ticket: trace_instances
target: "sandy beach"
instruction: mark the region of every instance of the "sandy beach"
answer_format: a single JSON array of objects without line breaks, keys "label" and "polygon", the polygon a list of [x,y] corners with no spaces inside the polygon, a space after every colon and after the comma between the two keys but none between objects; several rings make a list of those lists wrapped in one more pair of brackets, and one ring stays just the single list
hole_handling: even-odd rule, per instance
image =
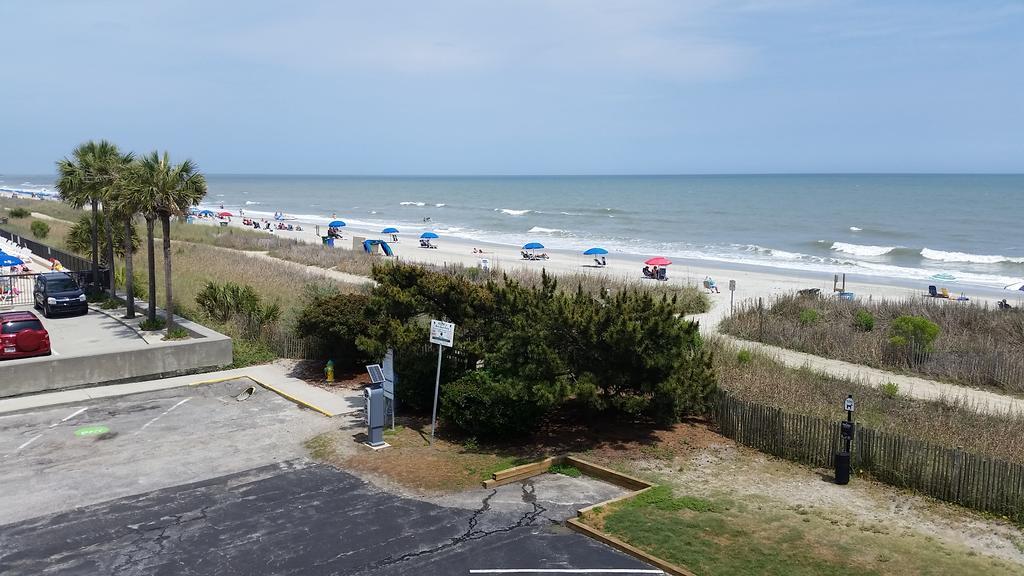
[{"label": "sandy beach", "polygon": [[[484,266],[484,259],[491,268],[503,270],[543,270],[560,275],[582,273],[643,282],[657,282],[642,277],[643,261],[655,255],[613,253],[606,256],[607,266],[596,266],[592,257],[565,250],[537,250],[550,256],[547,260],[524,260],[519,247],[448,237],[439,231],[440,238],[432,241],[436,248],[422,248],[419,244],[419,235],[430,227],[426,225],[417,230],[398,233],[398,243],[379,231],[347,226],[341,229],[344,238],[335,241],[334,249],[362,249],[359,239],[382,239],[387,241],[398,260],[438,265],[455,264],[466,266]],[[730,280],[736,280],[735,304],[760,297],[768,302],[775,296],[809,288],[818,288],[825,297],[833,294],[833,275],[766,267],[736,265],[713,261],[675,260],[668,268],[668,282],[701,286],[705,277],[713,277],[721,292],[709,294],[712,304],[711,312],[701,316],[703,326],[712,327],[729,311],[730,295],[728,288]],[[901,279],[886,279],[875,276],[861,278],[846,275],[846,290],[854,293],[855,298],[889,298],[924,297],[928,286]],[[950,292],[955,296],[963,292],[974,302],[993,304],[1002,297],[1021,304],[1021,297],[1000,290],[949,285]],[[292,220],[287,223],[302,225],[303,232],[272,230],[272,234],[318,244],[322,243],[314,223]],[[232,217],[229,226],[242,227],[240,217]],[[215,219],[195,219],[198,223],[219,224]],[[320,233],[326,233],[326,225],[320,224]]]}]

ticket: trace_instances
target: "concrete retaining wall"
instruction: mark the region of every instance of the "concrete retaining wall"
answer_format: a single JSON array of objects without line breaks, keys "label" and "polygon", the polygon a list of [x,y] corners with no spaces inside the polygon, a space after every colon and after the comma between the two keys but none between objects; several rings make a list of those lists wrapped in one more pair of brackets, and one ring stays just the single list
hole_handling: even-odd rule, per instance
[{"label": "concrete retaining wall", "polygon": [[230,364],[232,360],[232,343],[229,337],[187,320],[179,319],[180,325],[199,337],[178,341],[161,342],[146,348],[81,356],[65,355],[10,361],[0,364],[0,397],[6,397],[69,388],[143,380],[202,371]]}]

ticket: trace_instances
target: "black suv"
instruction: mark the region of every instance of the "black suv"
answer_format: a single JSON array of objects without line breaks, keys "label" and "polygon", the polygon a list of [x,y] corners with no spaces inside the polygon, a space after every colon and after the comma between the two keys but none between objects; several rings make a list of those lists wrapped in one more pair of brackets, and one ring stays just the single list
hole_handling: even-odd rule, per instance
[{"label": "black suv", "polygon": [[87,299],[83,291],[75,280],[65,272],[47,272],[36,276],[34,291],[34,306],[37,310],[41,310],[46,318],[58,313],[88,313]]}]

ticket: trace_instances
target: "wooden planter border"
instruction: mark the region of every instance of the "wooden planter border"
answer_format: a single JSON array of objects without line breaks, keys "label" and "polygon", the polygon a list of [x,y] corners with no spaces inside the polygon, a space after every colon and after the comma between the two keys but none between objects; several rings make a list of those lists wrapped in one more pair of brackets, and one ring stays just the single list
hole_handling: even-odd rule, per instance
[{"label": "wooden planter border", "polygon": [[579,518],[596,508],[606,506],[635,496],[654,487],[652,483],[572,456],[561,455],[546,458],[537,462],[522,465],[495,472],[490,479],[483,482],[484,488],[491,488],[519,481],[545,473],[554,465],[559,464],[571,465],[588,475],[628,490],[626,494],[577,510],[577,518],[572,518],[566,521],[566,525],[573,530],[597,540],[620,551],[650,564],[673,576],[695,576],[691,571],[675,565],[641,550],[611,535],[584,524]]}]

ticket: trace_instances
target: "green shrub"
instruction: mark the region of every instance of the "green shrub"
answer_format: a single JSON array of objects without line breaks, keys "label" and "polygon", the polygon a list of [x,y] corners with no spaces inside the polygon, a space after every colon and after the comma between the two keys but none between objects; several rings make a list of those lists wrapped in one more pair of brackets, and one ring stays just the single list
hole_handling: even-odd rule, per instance
[{"label": "green shrub", "polygon": [[188,331],[184,328],[180,327],[174,327],[167,335],[163,340],[175,340],[188,338],[190,335]]},{"label": "green shrub", "polygon": [[579,469],[574,466],[565,464],[553,464],[548,470],[549,473],[560,474],[575,478],[581,477],[582,473]]},{"label": "green shrub", "polygon": [[249,285],[240,285],[229,282],[222,284],[208,281],[196,296],[196,302],[204,314],[216,321],[223,323],[235,318],[241,326],[242,336],[246,338],[253,338],[265,326],[276,323],[280,318],[282,311],[279,303],[264,304],[258,293]]},{"label": "green shrub", "polygon": [[106,310],[110,310],[118,308],[124,304],[118,299],[114,298],[108,298],[100,303],[100,308]]},{"label": "green shrub", "polygon": [[749,350],[741,349],[737,354],[737,362],[740,364],[749,364],[752,360],[752,354]]},{"label": "green shrub", "polygon": [[256,340],[251,340],[243,338],[232,338],[233,361],[229,368],[239,368],[248,366],[268,363],[276,359],[276,355],[269,347],[266,343]]},{"label": "green shrub", "polygon": [[299,312],[296,323],[296,330],[299,335],[319,338],[325,345],[324,353],[337,364],[344,366],[360,366],[372,358],[357,346],[357,338],[369,332],[370,326],[368,307],[371,297],[360,294],[335,294],[307,294],[307,304]]},{"label": "green shrub", "polygon": [[17,207],[9,210],[9,216],[12,218],[25,218],[30,216],[31,212],[25,208]]},{"label": "green shrub", "polygon": [[813,309],[805,309],[800,312],[799,319],[800,323],[806,325],[811,325],[817,323],[820,319],[820,314],[817,310]]},{"label": "green shrub", "polygon": [[[139,271],[133,269],[133,294],[136,299],[145,299],[147,294],[147,279],[143,277]],[[116,265],[114,273],[115,287],[122,289],[125,287],[126,275],[126,269],[124,265]]]},{"label": "green shrub", "polygon": [[899,391],[899,384],[891,381],[883,384],[880,388],[884,396],[888,398],[897,398]]},{"label": "green shrub", "polygon": [[478,438],[503,438],[527,435],[533,430],[544,411],[537,402],[527,396],[529,388],[514,380],[497,377],[485,371],[474,371],[456,381],[442,387],[440,411],[444,425]]},{"label": "green shrub", "polygon": [[147,319],[142,321],[140,324],[140,329],[144,331],[155,331],[162,330],[166,325],[165,321],[162,317],[158,316],[153,320]]},{"label": "green shrub", "polygon": [[50,231],[50,227],[48,223],[39,220],[35,220],[31,223],[30,228],[32,233],[36,238],[45,239],[48,235]]},{"label": "green shrub", "polygon": [[926,318],[918,316],[899,316],[890,325],[889,341],[892,345],[918,351],[931,351],[934,343],[940,332],[939,326]]},{"label": "green shrub", "polygon": [[875,323],[875,319],[872,313],[866,310],[860,310],[855,314],[854,321],[854,326],[864,332],[869,332],[873,330]]}]

